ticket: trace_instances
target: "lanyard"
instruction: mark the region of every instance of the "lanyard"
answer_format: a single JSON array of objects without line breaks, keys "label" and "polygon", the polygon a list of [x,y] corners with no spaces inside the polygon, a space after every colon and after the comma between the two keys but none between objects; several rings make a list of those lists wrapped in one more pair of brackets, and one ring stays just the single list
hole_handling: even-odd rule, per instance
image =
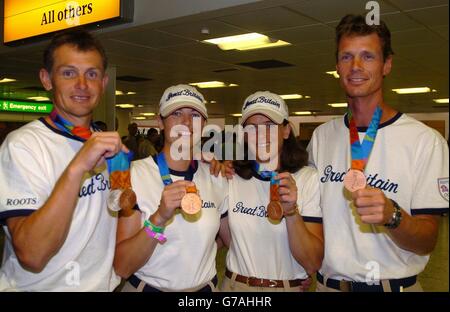
[{"label": "lanyard", "polygon": [[[173,182],[170,176],[170,171],[166,161],[165,156],[163,152],[160,152],[156,157],[156,161],[159,169],[160,175],[164,184],[166,186],[172,183],[174,183]],[[188,171],[186,175],[184,177],[185,180],[192,181],[193,177],[193,171],[191,167],[195,165],[191,161],[191,166]]]},{"label": "lanyard", "polygon": [[[131,151],[127,154],[121,151],[113,157],[106,159],[107,163],[108,172],[110,177],[111,187],[113,189],[124,189],[131,188],[131,180],[129,171],[131,159],[134,157]],[[73,125],[71,122],[65,119],[58,114],[54,109],[49,116],[54,123],[60,130],[80,139],[85,142],[92,135],[92,131],[87,128]]]},{"label": "lanyard", "polygon": [[49,117],[58,128],[60,130],[71,135],[80,139],[83,141],[85,141],[90,138],[91,134],[92,136],[92,131],[88,128],[73,125],[71,122],[65,119],[58,114],[56,110],[54,110],[50,113]]},{"label": "lanyard", "polygon": [[133,153],[131,151],[127,154],[121,151],[113,157],[106,159],[108,172],[110,177],[111,189],[126,189],[131,188],[130,164],[133,157]]},{"label": "lanyard", "polygon": [[273,177],[277,176],[275,172],[272,172],[270,183],[270,201],[280,201],[279,190],[279,184],[280,182]]},{"label": "lanyard", "polygon": [[252,161],[252,167],[253,169],[261,178],[266,179],[272,178],[277,174],[273,171],[263,170],[262,171],[259,163],[255,161]]},{"label": "lanyard", "polygon": [[350,133],[351,157],[351,168],[363,171],[366,165],[374,144],[382,114],[381,108],[377,106],[363,140],[362,145],[359,140],[358,131],[354,119],[350,110],[348,112],[349,125]]},{"label": "lanyard", "polygon": [[275,171],[267,171],[261,170],[259,163],[253,160],[252,165],[254,170],[258,175],[264,179],[266,179],[270,178],[270,201],[278,201],[280,200],[279,195],[279,180],[276,180],[275,177],[277,175]]}]

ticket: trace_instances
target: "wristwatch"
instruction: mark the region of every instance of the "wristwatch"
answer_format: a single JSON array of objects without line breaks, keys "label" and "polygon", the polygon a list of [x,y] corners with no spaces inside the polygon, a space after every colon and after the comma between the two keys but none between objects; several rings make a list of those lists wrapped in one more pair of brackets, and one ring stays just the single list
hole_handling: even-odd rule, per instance
[{"label": "wristwatch", "polygon": [[384,224],[385,227],[389,229],[394,229],[398,227],[399,226],[402,219],[402,212],[400,207],[397,202],[391,199],[389,199],[392,203],[394,208],[394,212],[392,218],[388,223]]}]

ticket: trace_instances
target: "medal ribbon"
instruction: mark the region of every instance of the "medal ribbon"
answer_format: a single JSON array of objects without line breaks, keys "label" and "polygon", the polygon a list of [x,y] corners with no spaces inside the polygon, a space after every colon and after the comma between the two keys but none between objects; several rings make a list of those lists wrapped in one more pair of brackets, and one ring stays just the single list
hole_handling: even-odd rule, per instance
[{"label": "medal ribbon", "polygon": [[113,157],[106,159],[110,180],[112,190],[119,189],[131,189],[131,183],[130,164],[134,154],[130,151],[127,155],[125,152],[121,151]]},{"label": "medal ribbon", "polygon": [[[170,171],[166,161],[165,156],[163,152],[160,152],[156,157],[156,161],[159,169],[160,175],[164,184],[166,186],[172,183],[174,183],[173,182],[170,175]],[[184,177],[185,180],[192,181],[193,177],[193,170],[188,170],[188,172]],[[194,161],[191,162],[191,167],[194,167]]]},{"label": "medal ribbon", "polygon": [[277,180],[275,179],[276,173],[274,172],[273,171],[271,175],[270,186],[270,201],[280,201],[279,190],[279,180]]},{"label": "medal ribbon", "polygon": [[[131,188],[131,180],[129,171],[131,159],[133,158],[133,154],[131,151],[127,154],[121,151],[113,157],[106,160],[109,174],[110,177],[111,189],[124,189]],[[82,140],[83,142],[90,138],[92,131],[88,128],[73,125],[71,122],[61,117],[54,109],[49,116],[55,125],[62,131]],[[96,128],[93,125],[92,128]]]},{"label": "medal ribbon", "polygon": [[355,121],[352,114],[350,109],[347,114],[349,122],[351,153],[351,168],[363,171],[366,165],[374,144],[382,114],[381,107],[377,106],[363,140],[362,144],[360,143],[359,138],[358,132]]},{"label": "medal ribbon", "polygon": [[267,171],[261,170],[259,163],[255,161],[252,161],[252,167],[255,172],[262,178],[266,180],[270,179],[268,178],[272,179],[273,173],[275,172],[271,171]]},{"label": "medal ribbon", "polygon": [[91,134],[92,136],[92,131],[88,128],[73,125],[71,122],[65,119],[58,114],[56,110],[52,110],[52,111],[49,116],[50,118],[53,122],[58,128],[60,130],[73,136],[83,140],[84,141],[85,141],[90,138]]},{"label": "medal ribbon", "polygon": [[270,177],[270,201],[280,201],[279,192],[279,180],[276,180],[275,177],[278,174],[274,171],[264,171],[260,169],[260,164],[255,161],[252,162],[253,169],[258,175],[264,179],[269,179]]}]

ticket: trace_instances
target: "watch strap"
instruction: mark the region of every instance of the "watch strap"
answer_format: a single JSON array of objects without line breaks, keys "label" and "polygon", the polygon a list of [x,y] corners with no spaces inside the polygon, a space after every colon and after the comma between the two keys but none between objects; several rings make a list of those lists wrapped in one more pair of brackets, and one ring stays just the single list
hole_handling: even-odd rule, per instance
[{"label": "watch strap", "polygon": [[389,199],[392,202],[394,209],[393,215],[391,219],[388,223],[384,224],[385,227],[389,229],[394,229],[398,227],[399,226],[402,219],[402,215],[401,208],[395,200]]}]

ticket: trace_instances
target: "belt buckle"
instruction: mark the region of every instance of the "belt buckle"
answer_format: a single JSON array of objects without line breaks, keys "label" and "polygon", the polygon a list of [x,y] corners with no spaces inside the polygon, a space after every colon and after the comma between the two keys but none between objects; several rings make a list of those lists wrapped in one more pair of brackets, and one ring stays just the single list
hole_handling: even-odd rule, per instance
[{"label": "belt buckle", "polygon": [[[251,276],[252,277],[248,277],[246,281],[246,285],[250,287],[264,287],[264,283],[265,279]],[[268,287],[273,288],[277,287],[277,285],[278,285],[276,280],[268,279],[269,283]],[[257,281],[258,283],[258,285],[250,285],[250,281],[252,280]],[[256,284],[255,282],[254,284]]]},{"label": "belt buckle", "polygon": [[[251,276],[247,278],[247,280],[246,285],[250,287],[263,287],[264,283],[264,279],[263,278],[259,278],[252,276]],[[250,285],[251,280],[253,280],[256,282],[253,284],[259,284],[257,285]],[[272,287],[271,285],[270,287]]]},{"label": "belt buckle", "polygon": [[352,290],[352,282],[350,281],[340,280],[339,283],[339,287],[342,292],[351,292]]}]

